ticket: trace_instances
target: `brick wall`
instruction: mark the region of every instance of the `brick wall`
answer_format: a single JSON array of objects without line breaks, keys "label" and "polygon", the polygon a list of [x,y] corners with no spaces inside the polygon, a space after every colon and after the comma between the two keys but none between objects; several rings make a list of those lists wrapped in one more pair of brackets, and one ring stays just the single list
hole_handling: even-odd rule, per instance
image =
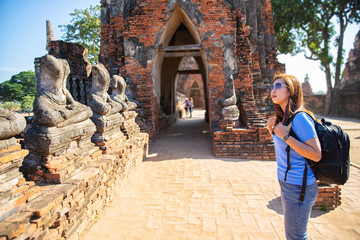
[{"label": "brick wall", "polygon": [[328,210],[332,210],[341,205],[341,188],[337,185],[331,185],[320,183],[318,185],[319,191],[316,202],[315,203],[313,207],[313,209],[324,210],[324,211]]},{"label": "brick wall", "polygon": [[216,131],[214,134],[213,147],[214,151],[214,155],[218,157],[234,157],[244,159],[274,160],[275,158],[274,147],[271,138],[266,129],[253,127],[255,128],[245,129],[235,128],[228,126],[225,132],[221,131]]},{"label": "brick wall", "polygon": [[[26,182],[24,178],[21,178],[11,191],[14,196],[13,201],[9,201],[7,208],[11,213],[4,217],[0,225],[0,239],[77,239],[82,232],[94,221],[104,205],[108,204],[112,200],[117,188],[123,183],[128,175],[134,167],[142,161],[147,153],[148,141],[148,135],[144,133],[137,133],[120,145],[115,145],[107,144],[108,147],[106,153],[98,147],[94,147],[91,155],[91,159],[88,163],[86,168],[80,171],[75,175],[60,184],[52,185],[43,185],[35,186],[33,181]],[[3,208],[0,215],[3,217]]]}]

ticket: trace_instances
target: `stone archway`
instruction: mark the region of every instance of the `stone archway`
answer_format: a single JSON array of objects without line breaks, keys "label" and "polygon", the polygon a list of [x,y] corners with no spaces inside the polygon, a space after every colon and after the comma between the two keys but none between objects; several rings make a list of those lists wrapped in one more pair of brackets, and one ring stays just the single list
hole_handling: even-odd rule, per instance
[{"label": "stone archway", "polygon": [[[204,50],[201,44],[200,36],[194,24],[181,6],[177,4],[173,9],[171,18],[165,26],[158,44],[158,49],[157,54],[154,59],[154,63],[152,67],[152,74],[154,81],[154,91],[156,94],[158,102],[160,106],[160,111],[167,115],[171,115],[175,114],[176,108],[176,85],[180,74],[200,74],[204,87],[205,105],[208,106],[207,76],[208,76],[207,70],[208,68]],[[186,71],[179,69],[182,62],[185,57],[194,57],[199,69]],[[208,116],[208,111],[206,111],[206,116]]]}]

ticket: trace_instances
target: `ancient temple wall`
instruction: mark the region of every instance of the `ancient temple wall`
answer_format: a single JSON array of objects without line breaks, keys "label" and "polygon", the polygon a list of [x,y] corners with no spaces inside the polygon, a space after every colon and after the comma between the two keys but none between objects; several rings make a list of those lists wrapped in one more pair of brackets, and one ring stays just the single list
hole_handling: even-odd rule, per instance
[{"label": "ancient temple wall", "polygon": [[[151,139],[157,135],[161,124],[159,120],[161,89],[162,82],[160,69],[163,64],[159,47],[169,42],[178,25],[173,22],[173,17],[180,12],[180,21],[184,23],[197,43],[201,45],[203,68],[205,72],[203,76],[207,117],[209,119],[211,131],[215,145],[220,144],[222,148],[226,145],[224,140],[218,140],[217,131],[225,132],[226,127],[220,117],[218,100],[224,97],[224,83],[232,75],[234,79],[236,94],[239,99],[237,105],[241,113],[239,121],[232,127],[257,128],[252,136],[253,145],[259,141],[259,136],[263,137],[266,113],[269,109],[268,87],[275,70],[281,64],[277,63],[275,48],[274,33],[272,25],[271,4],[269,0],[246,2],[237,5],[228,1],[208,1],[204,0],[180,1],[152,1],[148,0],[140,1],[124,14],[124,7],[120,8],[117,1],[102,1],[102,43],[100,60],[112,72],[122,74],[136,85],[135,95],[137,100],[143,102],[142,117],[137,120],[143,131],[149,133]],[[248,135],[246,131],[237,131],[237,135]],[[271,139],[266,137],[266,144],[270,144]],[[266,151],[267,158],[272,153]],[[126,0],[122,6],[129,5]]]},{"label": "ancient temple wall", "polygon": [[[156,108],[156,98],[159,98],[155,84],[156,76],[152,76],[152,69],[156,63],[153,61],[158,49],[160,40],[169,20],[171,19],[176,3],[171,1],[167,2],[142,1],[125,23],[122,16],[111,17],[110,24],[103,24],[104,32],[108,32],[110,28],[115,32],[122,35],[125,48],[123,57],[124,63],[123,67],[120,58],[117,63],[119,72],[123,73],[134,81],[137,87],[137,99],[145,103],[145,112],[150,112],[152,118],[156,120],[156,114],[151,113],[156,109],[149,109],[152,105]],[[189,16],[196,27],[206,55],[206,65],[210,66],[208,73],[208,87],[209,91],[210,105],[210,119],[217,118],[217,99],[223,96],[222,90],[225,79],[224,72],[222,71],[224,63],[228,65],[227,67],[232,67],[231,71],[236,74],[235,66],[236,61],[234,53],[235,27],[235,23],[230,10],[226,5],[205,1],[190,1],[188,3],[181,6]],[[113,39],[107,39],[108,35],[104,33],[103,38],[110,42],[103,47],[107,49],[111,46],[115,47],[111,52],[119,52],[121,46],[116,46]],[[110,62],[113,62],[110,49],[107,51],[103,50],[102,54],[105,64],[109,62],[108,67],[111,68]],[[225,59],[224,55],[225,51],[231,52],[230,59]],[[228,69],[227,74],[230,74]]]}]

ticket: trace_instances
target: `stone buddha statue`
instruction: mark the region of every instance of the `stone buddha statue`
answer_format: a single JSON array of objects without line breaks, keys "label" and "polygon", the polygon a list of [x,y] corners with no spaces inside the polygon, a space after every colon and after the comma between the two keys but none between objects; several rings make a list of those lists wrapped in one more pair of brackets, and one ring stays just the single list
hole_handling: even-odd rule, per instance
[{"label": "stone buddha statue", "polygon": [[135,109],[137,106],[137,104],[136,103],[129,100],[125,92],[126,88],[126,83],[123,77],[118,75],[113,75],[112,79],[111,80],[112,93],[111,98],[122,105],[122,111],[126,111]]},{"label": "stone buddha statue", "polygon": [[46,55],[41,58],[41,65],[40,80],[37,87],[38,92],[34,102],[34,109],[35,121],[41,125],[51,127],[63,127],[75,123],[81,122],[91,117],[92,113],[91,109],[85,105],[75,101],[69,92],[66,87],[66,81],[70,71],[67,61],[62,59],[58,59],[51,55]]},{"label": "stone buddha statue", "polygon": [[4,139],[8,139],[15,136],[23,131],[26,125],[26,123],[25,119],[22,115],[0,107],[0,140]]},{"label": "stone buddha statue", "polygon": [[[36,79],[37,83],[37,92],[34,104],[34,122],[29,128],[24,131],[26,148],[31,152],[24,159],[21,170],[27,179],[36,179],[41,182],[59,183],[74,173],[74,171],[67,172],[62,166],[66,167],[66,163],[52,170],[51,163],[53,157],[61,159],[61,155],[80,149],[85,149],[85,151],[93,146],[91,139],[96,129],[95,125],[90,119],[93,114],[92,110],[87,106],[75,101],[66,87],[66,83],[70,70],[67,60],[59,59],[51,55],[46,55],[41,58]],[[53,176],[45,175],[49,173],[58,173]],[[46,155],[47,160],[45,165],[43,160]],[[72,162],[71,158],[65,158]]]},{"label": "stone buddha statue", "polygon": [[93,112],[92,120],[95,124],[97,129],[92,139],[95,143],[107,141],[116,131],[120,131],[120,127],[123,121],[123,117],[119,113],[123,108],[121,104],[112,100],[107,92],[110,84],[110,77],[109,73],[103,64],[99,64],[93,65],[91,74],[92,76],[92,81],[91,86],[88,92],[88,104],[91,108]]},{"label": "stone buddha statue", "polygon": [[224,86],[225,92],[225,98],[221,98],[219,101],[220,107],[219,112],[221,116],[224,120],[238,120],[240,113],[238,108],[236,105],[237,98],[235,93],[234,82],[233,76],[231,75],[225,82]]},{"label": "stone buddha statue", "polygon": [[[37,79],[37,93],[34,102],[34,122],[29,129],[24,130],[25,138],[25,144],[30,151],[31,155],[39,157],[34,161],[38,162],[42,155],[60,153],[68,149],[72,140],[76,140],[79,146],[90,143],[90,139],[96,128],[90,119],[93,113],[89,107],[74,100],[66,87],[66,83],[70,70],[67,60],[59,59],[51,55],[46,55],[41,57],[40,66],[40,73]],[[27,164],[27,158],[24,163]]]}]

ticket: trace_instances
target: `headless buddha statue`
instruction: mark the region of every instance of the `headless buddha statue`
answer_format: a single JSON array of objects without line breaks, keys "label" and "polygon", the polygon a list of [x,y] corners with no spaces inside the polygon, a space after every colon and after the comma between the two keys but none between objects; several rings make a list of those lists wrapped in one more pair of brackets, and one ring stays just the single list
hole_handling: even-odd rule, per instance
[{"label": "headless buddha statue", "polygon": [[118,75],[114,75],[111,80],[112,92],[111,98],[122,105],[122,111],[126,111],[135,109],[137,106],[137,104],[129,100],[125,93],[126,87],[126,83],[123,77]]},{"label": "headless buddha statue", "polygon": [[67,61],[62,59],[58,59],[51,55],[46,55],[41,58],[41,64],[40,79],[37,94],[34,103],[34,109],[35,121],[41,125],[49,127],[62,127],[84,121],[92,116],[92,112],[90,108],[80,103],[75,101],[69,92],[66,87],[66,81],[70,71]]},{"label": "headless buddha statue", "polygon": [[221,98],[219,101],[220,106],[221,106],[219,110],[221,117],[225,120],[236,120],[239,118],[240,114],[238,107],[236,105],[237,98],[236,97],[234,85],[234,80],[232,74],[225,82],[224,89],[225,87],[225,98]]},{"label": "headless buddha statue", "polygon": [[111,99],[107,92],[110,84],[110,76],[103,64],[98,64],[92,67],[92,82],[91,87],[89,92],[89,96],[88,103],[91,108],[96,114],[104,116],[108,116],[121,111],[122,109],[122,105],[116,102]]},{"label": "headless buddha statue", "polygon": [[92,67],[92,80],[91,87],[88,93],[88,104],[91,108],[94,113],[91,119],[96,125],[96,131],[91,140],[96,143],[103,142],[108,140],[119,135],[121,125],[123,121],[123,118],[119,112],[122,110],[122,105],[112,100],[107,92],[110,84],[110,76],[108,72],[102,64],[98,64]]},{"label": "headless buddha statue", "polygon": [[6,109],[0,107],[0,140],[5,139],[11,138],[11,137],[15,136],[21,132],[22,132],[26,125],[26,122],[24,117],[19,114]]}]

